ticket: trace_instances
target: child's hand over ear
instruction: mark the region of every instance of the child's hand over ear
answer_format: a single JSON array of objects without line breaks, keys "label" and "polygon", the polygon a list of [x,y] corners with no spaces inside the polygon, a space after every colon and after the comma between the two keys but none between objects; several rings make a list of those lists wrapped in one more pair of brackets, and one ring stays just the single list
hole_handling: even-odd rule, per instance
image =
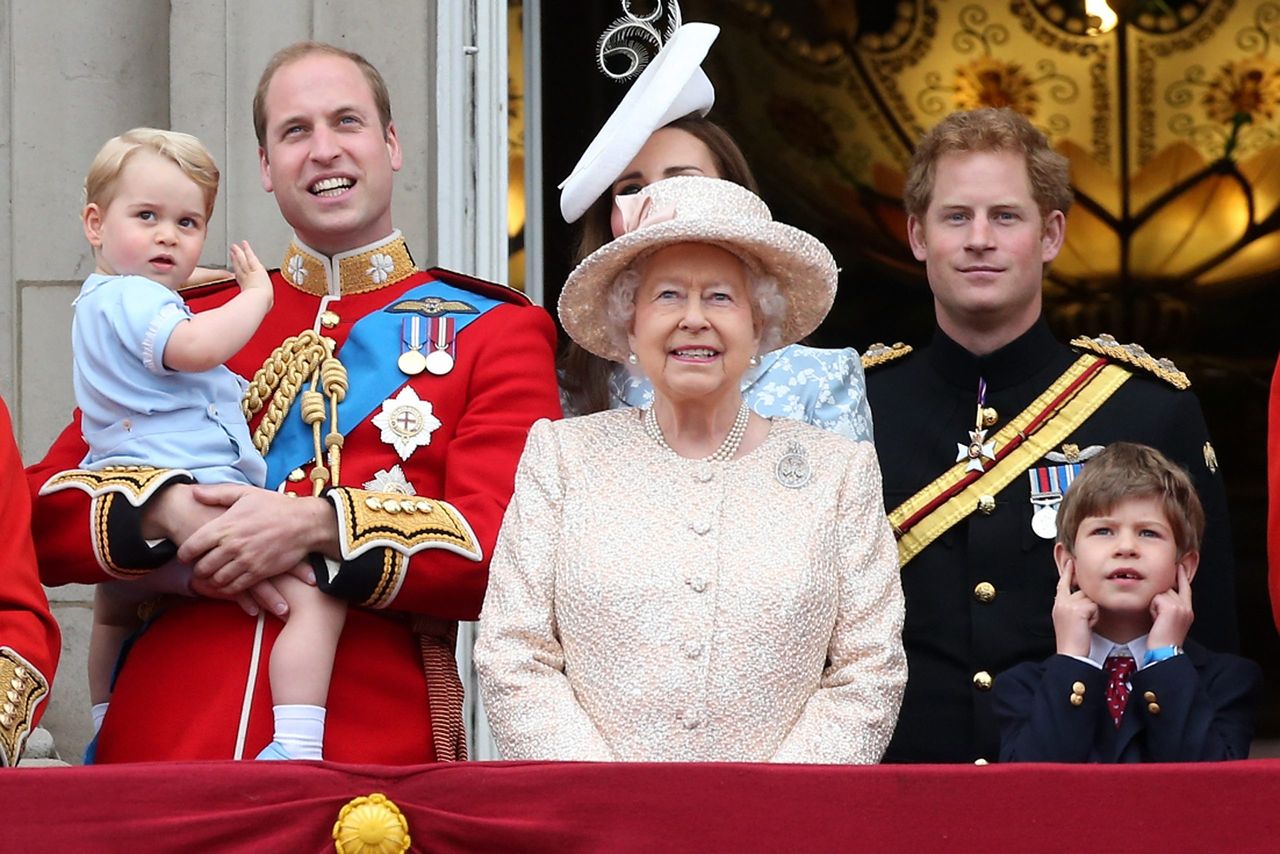
[{"label": "child's hand over ear", "polygon": [[1190,627],[1194,620],[1190,582],[1183,564],[1177,566],[1177,587],[1158,594],[1153,598],[1150,609],[1154,622],[1148,637],[1148,648],[1153,649],[1171,645],[1181,647],[1184,643]]}]

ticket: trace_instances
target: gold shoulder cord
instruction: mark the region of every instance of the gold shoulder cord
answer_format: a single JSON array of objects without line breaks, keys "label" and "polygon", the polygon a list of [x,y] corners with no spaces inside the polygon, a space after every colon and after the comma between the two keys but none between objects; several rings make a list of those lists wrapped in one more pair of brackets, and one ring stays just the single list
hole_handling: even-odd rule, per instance
[{"label": "gold shoulder cord", "polygon": [[[344,398],[349,385],[346,370],[334,353],[335,342],[313,330],[307,330],[288,339],[275,349],[253,378],[241,404],[245,419],[250,419],[266,406],[266,411],[252,436],[255,447],[265,456],[277,432],[294,401],[301,391],[301,417],[313,430],[316,463],[311,472],[314,495],[320,495],[327,482],[338,483],[340,476],[341,450],[344,438],[339,431],[337,406]],[[321,433],[326,417],[325,398],[329,401],[328,411],[330,430],[322,440]]]}]

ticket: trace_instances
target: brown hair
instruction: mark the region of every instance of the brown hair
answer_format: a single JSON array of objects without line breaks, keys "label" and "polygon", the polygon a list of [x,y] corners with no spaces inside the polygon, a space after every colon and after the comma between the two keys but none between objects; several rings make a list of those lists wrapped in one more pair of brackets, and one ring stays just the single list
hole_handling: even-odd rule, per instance
[{"label": "brown hair", "polygon": [[924,135],[916,145],[909,168],[904,193],[904,206],[908,214],[918,218],[924,216],[930,203],[934,186],[937,162],[947,154],[977,152],[1015,152],[1024,155],[1031,194],[1043,219],[1056,210],[1066,214],[1072,202],[1068,159],[1050,147],[1047,137],[1032,125],[1026,117],[1008,108],[983,108],[952,113]]},{"label": "brown hair", "polygon": [[267,122],[265,101],[270,83],[277,71],[284,66],[316,54],[343,58],[351,61],[359,68],[369,85],[385,137],[392,120],[390,97],[385,81],[378,70],[361,55],[326,43],[314,41],[301,41],[288,46],[276,52],[269,61],[260,78],[253,100],[252,108],[254,128],[258,143],[265,153]]},{"label": "brown hair", "polygon": [[93,159],[84,183],[84,205],[94,204],[104,212],[114,198],[121,173],[137,151],[148,150],[172,161],[184,175],[197,185],[203,192],[206,221],[212,214],[220,180],[220,173],[210,152],[196,137],[185,133],[143,127],[130,130],[107,141]]},{"label": "brown hair", "polygon": [[1205,513],[1195,488],[1186,471],[1152,447],[1128,442],[1114,442],[1086,465],[1067,490],[1059,512],[1057,541],[1072,553],[1080,524],[1088,517],[1104,515],[1126,500],[1152,498],[1160,502],[1173,534],[1179,557],[1199,549],[1205,525]]},{"label": "brown hair", "polygon": [[[610,407],[608,384],[614,369],[613,363],[588,352],[570,339],[559,360],[560,381],[567,414],[583,415],[606,410]],[[758,194],[758,185],[743,154],[728,132],[712,121],[696,114],[691,114],[663,126],[684,131],[701,141],[709,150],[720,178],[734,182]],[[611,190],[606,190],[588,209],[578,223],[577,240],[572,258],[574,266],[613,238],[610,221],[614,200]]]}]

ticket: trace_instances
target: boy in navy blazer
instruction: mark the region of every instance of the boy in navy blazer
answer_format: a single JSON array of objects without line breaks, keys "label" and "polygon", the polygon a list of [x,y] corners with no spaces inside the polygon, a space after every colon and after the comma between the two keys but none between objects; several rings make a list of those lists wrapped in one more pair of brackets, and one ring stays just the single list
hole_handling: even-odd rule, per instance
[{"label": "boy in navy blazer", "polygon": [[1237,656],[1214,653],[1185,637],[1194,618],[1190,586],[1198,565],[1205,513],[1187,474],[1148,446],[1117,442],[1088,462],[1067,491],[1060,510],[1054,555],[1060,576],[1052,611],[1058,653],[1042,662],[1023,662],[995,679],[995,708],[1001,731],[1001,761],[1130,763],[1246,759],[1262,677],[1257,664]]}]

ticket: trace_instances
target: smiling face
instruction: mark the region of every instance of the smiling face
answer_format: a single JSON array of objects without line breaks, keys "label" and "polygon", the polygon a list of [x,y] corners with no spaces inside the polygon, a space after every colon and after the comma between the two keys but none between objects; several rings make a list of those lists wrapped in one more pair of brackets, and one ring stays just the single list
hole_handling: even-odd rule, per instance
[{"label": "smiling face", "polygon": [[175,289],[187,281],[198,262],[207,235],[205,192],[170,159],[148,149],[138,149],[130,157],[117,178],[113,195],[105,210],[95,203],[86,206],[82,215],[86,237],[95,251],[96,271],[109,275],[140,275]]},{"label": "smiling face", "polygon": [[280,67],[270,81],[265,100],[266,144],[259,150],[262,187],[275,195],[282,214],[305,244],[329,256],[383,239],[392,231],[391,211],[392,175],[401,167],[402,160],[394,125],[382,128],[371,88],[356,64],[345,57],[314,53]]},{"label": "smiling face", "polygon": [[[689,132],[678,128],[664,127],[651,134],[645,144],[612,185],[610,192],[611,197],[634,194],[647,185],[666,178],[684,175],[697,175],[716,178],[721,177],[712,153],[705,143]],[[621,216],[616,204],[612,209],[610,225],[615,239],[621,232]]]},{"label": "smiling face", "polygon": [[731,399],[739,393],[741,380],[761,340],[754,320],[746,270],[740,258],[715,245],[690,243],[663,247],[647,258],[641,269],[641,281],[635,296],[635,313],[628,344],[637,357],[642,371],[652,383],[656,393],[672,403],[702,399],[715,404],[720,398]]},{"label": "smiling face", "polygon": [[1109,639],[1124,642],[1148,632],[1152,626],[1151,603],[1156,594],[1178,587],[1177,572],[1180,564],[1191,579],[1198,564],[1198,554],[1193,551],[1180,556],[1173,531],[1161,501],[1155,497],[1134,497],[1123,500],[1106,512],[1084,518],[1080,523],[1071,550],[1059,542],[1054,549],[1059,572],[1074,571],[1075,585],[1099,606],[1099,618],[1094,630]]},{"label": "smiling face", "polygon": [[1057,256],[1063,242],[1065,219],[1060,211],[1052,211],[1043,221],[1031,193],[1024,155],[1008,151],[982,151],[946,154],[937,161],[930,204],[922,217],[909,217],[909,238],[915,258],[925,262],[939,326],[952,338],[964,344],[970,331],[1002,331],[1007,342],[1031,327],[1040,314],[1043,267]]}]

